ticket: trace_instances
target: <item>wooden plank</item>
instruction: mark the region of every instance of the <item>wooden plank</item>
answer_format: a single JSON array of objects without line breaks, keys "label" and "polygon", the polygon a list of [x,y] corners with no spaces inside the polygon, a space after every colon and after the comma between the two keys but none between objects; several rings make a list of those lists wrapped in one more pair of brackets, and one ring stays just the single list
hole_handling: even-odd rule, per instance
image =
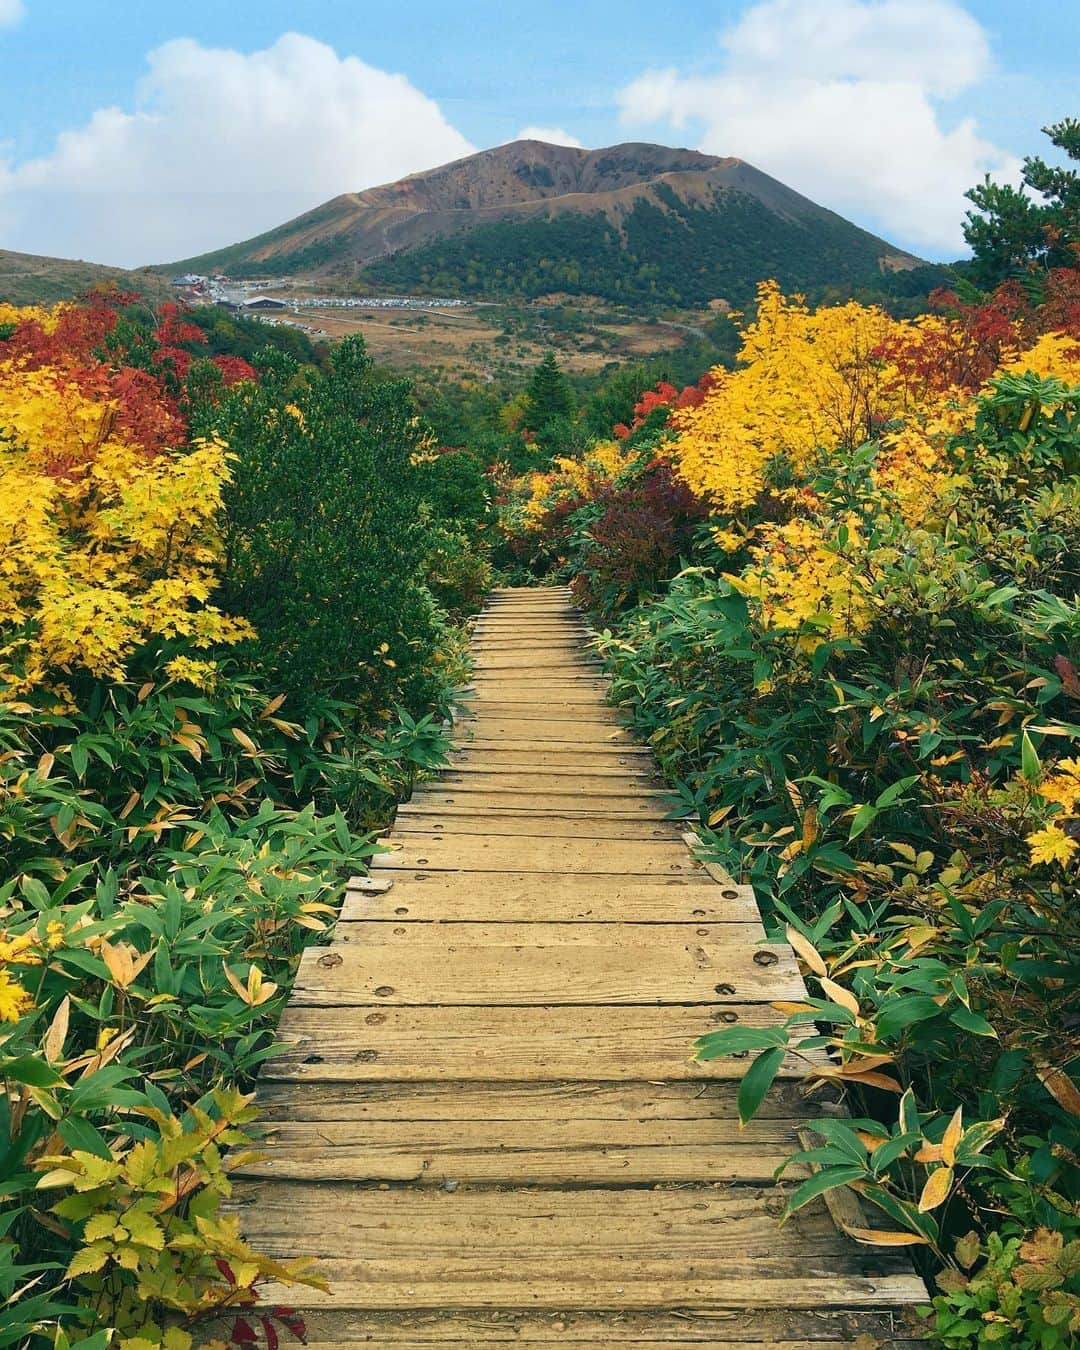
[{"label": "wooden plank", "polygon": [[[581,726],[632,729],[629,723],[606,705],[599,704],[594,708],[586,705],[552,701],[523,703],[496,701],[463,706],[459,718],[459,735],[462,740],[470,737],[496,746],[500,744],[528,744],[538,748],[557,749],[547,736],[539,736],[526,724],[537,721],[577,722]],[[491,736],[487,725],[493,722],[522,722],[520,734],[513,737]],[[648,748],[638,744],[632,747],[647,755]]]},{"label": "wooden plank", "polygon": [[[851,1311],[926,1301],[924,1287],[892,1253],[858,1247],[843,1236],[819,1202],[778,1231],[782,1195],[763,1184],[794,1146],[805,1063],[790,1054],[757,1120],[739,1131],[734,1101],[746,1054],[700,1064],[688,1059],[694,1038],[716,1025],[777,1025],[773,1000],[803,998],[805,989],[789,947],[766,948],[753,894],[715,864],[700,864],[668,818],[680,810],[615,707],[585,623],[567,588],[497,590],[474,625],[474,683],[463,693],[450,765],[399,813],[389,853],[349,887],[332,946],[307,951],[258,1093],[269,1119],[269,1158],[251,1165],[236,1191],[247,1236],[269,1254],[313,1253],[334,1282],[333,1294],[300,1296],[323,1321],[311,1329],[318,1341],[412,1346],[499,1341],[538,1345],[566,1337],[584,1350],[621,1342],[655,1349],[680,1342],[835,1347],[872,1324]],[[270,1289],[266,1298],[296,1302],[292,1291]]]},{"label": "wooden plank", "polygon": [[368,1192],[360,1206],[348,1183],[238,1182],[235,1194],[251,1241],[272,1256],[295,1256],[297,1231],[301,1231],[333,1291],[326,1295],[304,1294],[309,1305],[436,1308],[524,1306],[585,1308],[703,1306],[826,1306],[926,1300],[925,1288],[909,1274],[896,1274],[896,1259],[880,1252],[865,1254],[837,1235],[818,1206],[802,1211],[781,1230],[753,1187],[543,1191],[413,1188]]},{"label": "wooden plank", "polygon": [[556,839],[526,838],[516,840],[500,836],[470,836],[466,839],[433,837],[420,843],[409,842],[402,846],[383,840],[394,851],[377,855],[371,860],[373,872],[383,871],[452,870],[522,873],[533,872],[561,872],[565,874],[678,875],[701,878],[703,870],[682,844],[642,843],[635,841],[577,841],[572,849]]},{"label": "wooden plank", "polygon": [[[476,1121],[459,1122],[449,1131],[445,1122],[394,1122],[380,1123],[281,1122],[267,1127],[259,1148],[267,1154],[237,1168],[234,1175],[303,1181],[412,1182],[429,1185],[458,1184],[565,1186],[596,1184],[720,1183],[771,1184],[774,1173],[799,1146],[790,1122],[757,1123],[740,1133],[730,1121],[631,1124],[593,1123],[590,1129],[543,1120],[513,1123]],[[793,1166],[786,1175],[792,1182],[808,1175],[805,1167]]]},{"label": "wooden plank", "polygon": [[760,924],[751,888],[687,883],[679,878],[593,876],[585,889],[577,877],[560,874],[431,873],[397,874],[389,890],[381,894],[348,891],[342,911],[342,920],[371,919],[376,920],[526,922],[615,922],[668,923],[691,922]]},{"label": "wooden plank", "polygon": [[489,634],[473,634],[472,651],[525,650],[549,652],[554,651],[576,654],[588,650],[590,638],[578,630],[559,629],[541,633],[507,630]]},{"label": "wooden plank", "polygon": [[[361,1205],[352,1204],[347,1185],[304,1186],[283,1182],[266,1184],[238,1183],[235,1192],[247,1231],[270,1243],[302,1216],[310,1226],[317,1257],[332,1245],[338,1253],[384,1261],[393,1255],[404,1263],[437,1263],[445,1269],[493,1260],[501,1264],[501,1280],[517,1280],[514,1258],[615,1263],[628,1268],[684,1257],[703,1262],[732,1262],[760,1252],[766,1261],[812,1260],[821,1252],[835,1252],[841,1244],[823,1205],[815,1203],[797,1212],[782,1228],[776,1223],[784,1203],[780,1188],[726,1185],[654,1190],[602,1188],[550,1191],[463,1189],[455,1193],[422,1188],[367,1192]],[[883,1256],[878,1252],[859,1254],[860,1261],[880,1267]]]},{"label": "wooden plank", "polygon": [[[760,1003],[707,1006],[445,1007],[382,1006],[359,1017],[343,1017],[341,1010],[289,1005],[279,1027],[280,1050],[263,1065],[259,1082],[284,1080],[310,1082],[492,1082],[692,1080],[741,1080],[746,1057],[725,1056],[704,1063],[690,1060],[692,1041],[733,1014],[737,1023],[752,1026],[776,1025],[780,1014]],[[793,1055],[786,1058],[781,1075],[802,1080],[806,1073],[806,1061]]]},{"label": "wooden plank", "polygon": [[[555,1342],[579,1350],[608,1350],[615,1345],[639,1350],[672,1350],[673,1345],[733,1345],[763,1350],[852,1350],[853,1345],[868,1350],[918,1350],[928,1342],[914,1338],[925,1333],[925,1324],[896,1315],[832,1310],[679,1309],[672,1311],[578,1311],[506,1310],[455,1312],[414,1310],[383,1312],[321,1310],[308,1318],[308,1343],[312,1350],[354,1350],[358,1342],[378,1350],[425,1350],[442,1345],[474,1347],[479,1345],[550,1346]],[[218,1339],[227,1340],[230,1328],[223,1335],[210,1323]]]},{"label": "wooden plank", "polygon": [[630,729],[632,722],[618,709],[613,707],[603,694],[590,692],[583,696],[559,695],[551,691],[531,693],[521,696],[503,690],[478,695],[458,705],[462,714],[472,720],[493,719],[566,722],[570,721],[621,725]]},{"label": "wooden plank", "polygon": [[436,807],[458,805],[501,811],[525,810],[530,813],[541,813],[550,811],[615,815],[628,812],[667,820],[679,806],[669,795],[654,789],[615,789],[600,793],[534,791],[518,789],[478,788],[465,784],[450,786],[436,782],[414,790],[411,802]]},{"label": "wooden plank", "polygon": [[[580,763],[526,764],[507,763],[505,759],[491,758],[486,752],[465,749],[443,773],[443,781],[455,781],[460,775],[477,774],[505,774],[509,776],[520,776],[525,773],[534,778],[541,774],[547,780],[563,778],[573,781],[598,778],[612,779],[615,784],[629,780],[633,786],[652,785],[657,781],[647,760],[620,766],[617,756],[605,759],[601,756]],[[583,744],[582,753],[590,748]]]},{"label": "wooden plank", "polygon": [[633,744],[632,738],[624,723],[620,723],[614,718],[526,718],[516,715],[512,716],[484,716],[484,734],[486,739],[545,739],[552,743],[554,750],[560,742],[572,745],[624,743]]},{"label": "wooden plank", "polygon": [[470,740],[466,730],[455,742],[456,748],[450,752],[450,763],[454,764],[466,757],[491,759],[493,763],[508,763],[514,760],[525,760],[526,766],[579,768],[583,765],[606,763],[627,768],[631,771],[652,770],[653,764],[649,751],[643,747],[623,744],[594,743],[587,746],[550,748],[550,743],[542,740],[523,740],[507,741],[483,739]]},{"label": "wooden plank", "polygon": [[399,809],[393,831],[394,840],[440,833],[447,837],[466,835],[491,835],[555,837],[566,839],[620,839],[678,841],[679,837],[675,825],[633,819],[612,821],[588,820],[566,816],[491,815],[462,812],[459,807],[458,813],[452,816],[417,813],[409,809]]},{"label": "wooden plank", "polygon": [[548,697],[561,692],[592,691],[607,691],[611,685],[605,676],[588,667],[578,671],[549,672],[545,675],[526,671],[474,672],[469,688],[478,692],[508,690],[519,694],[532,693],[541,698]]},{"label": "wooden plank", "polygon": [[520,651],[502,654],[477,652],[473,656],[473,667],[478,677],[488,675],[497,675],[502,672],[527,671],[540,676],[549,671],[556,675],[594,672],[602,669],[599,658],[587,656],[581,653],[572,653]]},{"label": "wooden plank", "polygon": [[477,1006],[715,1005],[802,999],[806,992],[794,961],[786,948],[754,947],[758,932],[744,933],[738,924],[704,925],[671,925],[566,924],[388,923],[359,921],[339,924],[332,948],[309,948],[301,959],[291,999],[296,1007]]},{"label": "wooden plank", "polygon": [[[513,1123],[558,1121],[655,1123],[737,1121],[737,1082],[601,1082],[445,1083],[320,1083],[316,1085],[260,1081],[257,1092],[260,1122],[300,1120],[355,1123],[359,1129],[367,1122],[452,1122],[481,1120]],[[803,1085],[784,1079],[768,1091],[753,1124],[768,1121],[786,1129],[813,1109],[807,1102]]]},{"label": "wooden plank", "polygon": [[491,741],[508,740],[509,736],[493,734],[489,728],[491,724],[520,723],[518,738],[546,744],[553,738],[531,724],[536,722],[565,724],[574,723],[591,731],[605,732],[614,729],[632,730],[630,722],[604,703],[594,707],[578,704],[561,704],[545,701],[523,703],[492,701],[463,707],[461,717],[462,735],[471,735]]},{"label": "wooden plank", "polygon": [[[850,1350],[853,1340],[876,1350],[919,1350],[928,1343],[924,1340],[882,1338],[881,1334],[862,1333],[839,1341],[792,1339],[764,1339],[756,1332],[752,1335],[729,1336],[721,1334],[709,1338],[709,1344],[751,1344],[758,1350]],[[436,1339],[414,1339],[401,1336],[388,1337],[376,1330],[364,1335],[364,1344],[371,1350],[394,1346],[396,1350],[428,1350],[435,1345],[469,1345],[498,1343],[526,1347],[551,1346],[555,1336],[531,1340],[509,1332],[502,1336],[473,1339],[468,1335],[452,1335],[446,1331],[438,1331]],[[607,1350],[614,1345],[632,1345],[638,1350],[669,1350],[673,1344],[702,1344],[702,1338],[678,1337],[653,1339],[641,1334],[623,1337],[611,1337],[605,1333],[602,1340],[575,1338],[572,1343],[576,1350]],[[306,1343],[313,1350],[355,1350],[355,1341],[329,1342],[325,1335],[315,1330]],[[474,1325],[476,1317],[485,1315],[483,1311],[470,1310],[459,1314],[465,1332]],[[824,1314],[816,1311],[799,1315],[820,1317]],[[387,1317],[386,1313],[372,1313],[371,1317]],[[497,1309],[492,1315],[501,1316],[505,1310]],[[445,1322],[451,1322],[453,1314],[446,1314]],[[644,1316],[651,1320],[655,1315],[647,1311]],[[726,1310],[721,1316],[735,1316]],[[224,1342],[226,1337],[218,1335],[217,1340]],[[350,1327],[355,1320],[350,1313]]]},{"label": "wooden plank", "polygon": [[595,636],[593,630],[579,621],[563,619],[549,620],[541,619],[503,619],[493,616],[478,620],[471,631],[475,638],[506,635],[517,636],[529,636],[576,637],[586,642]]},{"label": "wooden plank", "polygon": [[439,785],[444,791],[462,793],[467,791],[506,794],[526,794],[533,797],[561,796],[580,797],[604,797],[649,796],[657,800],[671,802],[671,796],[662,792],[659,783],[643,774],[612,777],[594,773],[585,774],[547,769],[530,772],[510,769],[482,771],[464,767],[456,767],[441,774]]},{"label": "wooden plank", "polygon": [[[406,1277],[399,1264],[387,1263],[388,1269],[362,1260],[352,1264],[324,1261],[317,1268],[330,1282],[329,1292],[304,1291],[304,1307],[384,1309],[502,1309],[508,1306],[557,1309],[641,1309],[698,1307],[705,1309],[758,1308],[762,1306],[814,1309],[829,1308],[851,1309],[926,1304],[927,1290],[908,1275],[869,1278],[834,1272],[839,1259],[826,1253],[821,1260],[806,1259],[803,1274],[771,1278],[757,1259],[728,1263],[716,1278],[699,1277],[693,1262],[670,1262],[633,1283],[618,1273],[605,1277],[593,1266],[559,1259],[543,1269],[530,1259],[523,1275],[511,1285],[492,1278],[448,1282]],[[296,1288],[269,1284],[259,1290],[268,1307],[279,1303],[295,1306]],[[295,1246],[276,1253],[282,1260],[295,1255]],[[579,1278],[566,1277],[567,1268],[576,1268]],[[261,1240],[258,1245],[269,1251],[272,1244]]]}]

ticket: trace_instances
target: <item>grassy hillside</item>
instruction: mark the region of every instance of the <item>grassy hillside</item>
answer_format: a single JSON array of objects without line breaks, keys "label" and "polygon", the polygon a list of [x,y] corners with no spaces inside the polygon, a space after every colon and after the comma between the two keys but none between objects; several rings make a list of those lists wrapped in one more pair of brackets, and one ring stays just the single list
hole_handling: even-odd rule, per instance
[{"label": "grassy hillside", "polygon": [[126,290],[136,290],[152,298],[163,297],[169,288],[162,278],[145,269],[134,271],[79,261],[25,254],[0,249],[0,301],[20,305],[40,303],[47,304],[71,298],[92,288],[104,285],[114,285]]}]

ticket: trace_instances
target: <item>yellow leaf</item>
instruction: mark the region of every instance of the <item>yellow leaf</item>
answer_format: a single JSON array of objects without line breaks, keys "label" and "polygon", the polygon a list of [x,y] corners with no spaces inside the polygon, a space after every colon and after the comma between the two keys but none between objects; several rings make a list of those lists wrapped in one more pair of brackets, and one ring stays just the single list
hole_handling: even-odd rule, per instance
[{"label": "yellow leaf", "polygon": [[105,1265],[110,1254],[108,1246],[104,1244],[96,1244],[81,1249],[75,1253],[70,1262],[66,1272],[67,1278],[75,1278],[81,1275],[92,1274],[101,1270]]},{"label": "yellow leaf", "polygon": [[1069,1075],[1061,1068],[1043,1064],[1036,1067],[1038,1076],[1046,1089],[1062,1108],[1074,1115],[1080,1116],[1080,1091]]},{"label": "yellow leaf", "polygon": [[231,733],[234,739],[245,749],[252,754],[258,754],[258,748],[250,736],[245,732],[237,728],[232,728]]},{"label": "yellow leaf", "polygon": [[820,981],[822,989],[830,1000],[858,1016],[860,1010],[858,1001],[852,993],[831,979],[821,977]]},{"label": "yellow leaf", "polygon": [[285,694],[279,694],[273,699],[259,712],[258,717],[261,720],[270,718],[282,705],[285,700]]},{"label": "yellow leaf", "polygon": [[963,1134],[962,1117],[962,1108],[958,1106],[947,1127],[941,1143],[943,1161],[951,1168],[955,1162],[957,1146],[960,1142]]},{"label": "yellow leaf", "polygon": [[828,970],[823,959],[807,938],[795,928],[789,925],[786,929],[786,937],[788,942],[803,961],[814,973],[820,976],[825,976]]},{"label": "yellow leaf", "polygon": [[802,823],[802,839],[803,847],[808,849],[816,840],[818,836],[818,810],[816,806],[811,806],[804,815]]},{"label": "yellow leaf", "polygon": [[66,995],[59,1005],[45,1036],[43,1046],[46,1059],[51,1064],[57,1062],[61,1056],[69,1025],[70,1007],[70,997]]},{"label": "yellow leaf", "polygon": [[953,1172],[951,1167],[943,1166],[934,1170],[928,1178],[923,1188],[918,1204],[919,1212],[929,1212],[943,1204],[948,1197],[951,1190],[953,1179]]},{"label": "yellow leaf", "polygon": [[852,1227],[845,1225],[844,1232],[855,1240],[866,1245],[887,1247],[894,1246],[926,1245],[928,1239],[915,1233],[875,1230]]}]

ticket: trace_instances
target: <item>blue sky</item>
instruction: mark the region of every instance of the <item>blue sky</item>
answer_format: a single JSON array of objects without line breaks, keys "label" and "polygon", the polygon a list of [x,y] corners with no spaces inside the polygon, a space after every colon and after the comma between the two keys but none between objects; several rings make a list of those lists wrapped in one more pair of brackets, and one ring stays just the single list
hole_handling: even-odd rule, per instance
[{"label": "blue sky", "polygon": [[665,141],[743,157],[814,198],[927,257],[957,255],[963,188],[987,171],[1015,176],[1019,156],[1044,147],[1039,125],[1080,110],[1080,3],[1043,3],[1030,19],[1002,0],[728,0],[724,3],[587,0],[575,4],[444,2],[222,0],[0,0],[0,55],[5,73],[4,115],[0,127],[0,245],[129,264],[183,255],[259,231],[340,191],[355,190],[539,128],[591,146],[632,139]]}]

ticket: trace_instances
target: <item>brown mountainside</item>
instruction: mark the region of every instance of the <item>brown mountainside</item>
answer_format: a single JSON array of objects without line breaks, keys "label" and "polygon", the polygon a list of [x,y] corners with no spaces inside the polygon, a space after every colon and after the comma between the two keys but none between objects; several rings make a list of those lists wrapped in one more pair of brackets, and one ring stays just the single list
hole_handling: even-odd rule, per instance
[{"label": "brown mountainside", "polygon": [[885,267],[913,266],[919,260],[854,226],[739,159],[650,144],[628,143],[593,151],[532,141],[517,141],[388,184],[340,196],[263,235],[217,251],[169,265],[174,268],[256,274],[274,269],[324,273],[361,268],[382,259],[499,222],[554,221],[565,215],[602,217],[622,232],[628,215],[643,202],[668,214],[688,208],[708,211],[734,199],[750,201],[785,223],[829,222],[844,226]]}]

